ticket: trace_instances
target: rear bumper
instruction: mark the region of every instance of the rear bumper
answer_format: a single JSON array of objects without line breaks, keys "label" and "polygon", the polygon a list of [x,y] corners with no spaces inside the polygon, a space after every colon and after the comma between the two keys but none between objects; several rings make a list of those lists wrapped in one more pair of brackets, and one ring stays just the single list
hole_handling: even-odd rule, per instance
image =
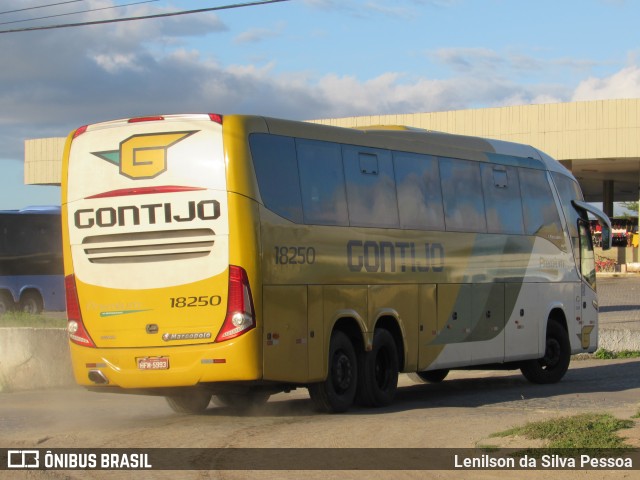
[{"label": "rear bumper", "polygon": [[[254,329],[240,337],[226,342],[181,346],[142,348],[89,348],[70,343],[71,356],[74,375],[77,383],[84,386],[120,387],[126,389],[133,389],[194,386],[200,383],[219,382],[239,382],[261,380],[262,373],[261,330]],[[139,368],[138,358],[152,359],[157,357],[168,359],[169,368],[158,370]],[[101,383],[95,381],[102,378],[106,380]]]}]

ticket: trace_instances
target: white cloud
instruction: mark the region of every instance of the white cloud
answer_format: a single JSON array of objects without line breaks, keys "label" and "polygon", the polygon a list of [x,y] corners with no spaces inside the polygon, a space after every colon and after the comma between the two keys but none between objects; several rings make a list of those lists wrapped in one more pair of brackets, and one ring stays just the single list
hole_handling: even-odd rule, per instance
[{"label": "white cloud", "polygon": [[577,87],[572,97],[573,101],[586,100],[619,99],[624,98],[636,98],[640,97],[640,67],[633,65],[625,68],[609,76],[602,78],[591,77],[581,82]]},{"label": "white cloud", "polygon": [[[272,62],[262,65],[244,64],[225,66],[201,56],[197,51],[180,49],[158,55],[141,46],[124,45],[103,50],[91,40],[85,48],[71,46],[66,50],[59,50],[59,44],[50,49],[40,43],[29,51],[30,61],[23,60],[28,51],[0,52],[13,67],[10,78],[0,77],[0,92],[3,154],[13,159],[22,148],[22,138],[65,135],[70,129],[86,123],[147,114],[189,112],[252,113],[296,119],[305,119],[373,114],[425,112],[520,103],[530,103],[540,99],[559,99],[568,93],[557,87],[521,86],[504,79],[472,75],[461,75],[450,79],[412,78],[400,72],[388,72],[363,80],[347,75],[326,74],[318,77],[306,72],[291,72],[276,74],[276,64]],[[35,61],[41,68],[33,71]]]},{"label": "white cloud", "polygon": [[[442,49],[432,52],[442,63],[454,67],[451,78],[415,77],[404,72],[388,71],[364,79],[335,73],[315,74],[304,71],[278,72],[278,63],[223,65],[193,49],[180,48],[182,35],[208,34],[212,30],[226,28],[213,16],[187,16],[176,22],[170,20],[137,22],[124,26],[102,26],[4,36],[0,59],[3,69],[0,75],[0,158],[21,159],[24,138],[67,135],[68,130],[87,123],[148,114],[190,112],[251,113],[295,119],[306,119],[374,114],[409,113],[586,99],[640,96],[640,69],[634,66],[602,79],[589,78],[574,88],[563,84],[520,82],[507,73],[515,71],[532,71],[555,64],[557,68],[583,68],[583,63],[564,59],[543,62],[533,57],[512,52],[504,55],[486,48]],[[330,8],[334,3],[324,0],[306,1],[320,8]],[[269,31],[253,30],[254,40]]]},{"label": "white cloud", "polygon": [[97,65],[102,68],[107,72],[111,74],[115,74],[119,71],[126,70],[138,71],[139,72],[143,70],[139,63],[135,54],[130,53],[128,54],[96,54],[93,58]]}]

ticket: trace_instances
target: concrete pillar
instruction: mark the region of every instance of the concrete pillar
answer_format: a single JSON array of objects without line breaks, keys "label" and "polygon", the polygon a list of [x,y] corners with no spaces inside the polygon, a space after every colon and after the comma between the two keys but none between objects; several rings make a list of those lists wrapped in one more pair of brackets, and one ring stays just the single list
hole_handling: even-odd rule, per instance
[{"label": "concrete pillar", "polygon": [[611,217],[613,216],[614,204],[614,180],[603,180],[603,209],[604,213]]}]

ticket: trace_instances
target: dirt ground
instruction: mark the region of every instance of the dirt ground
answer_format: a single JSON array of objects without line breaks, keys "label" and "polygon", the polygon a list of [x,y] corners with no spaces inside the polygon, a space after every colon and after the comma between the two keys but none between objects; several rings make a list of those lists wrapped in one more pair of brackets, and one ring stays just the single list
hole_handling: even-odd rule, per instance
[{"label": "dirt ground", "polygon": [[[396,402],[390,407],[375,410],[354,408],[344,415],[319,415],[313,411],[306,390],[276,395],[265,406],[245,414],[212,405],[203,416],[186,416],[173,413],[162,398],[87,392],[79,388],[18,392],[0,394],[0,448],[154,448],[158,447],[223,449],[228,448],[294,448],[472,448],[489,446],[511,448],[538,447],[541,443],[518,437],[494,438],[490,434],[532,421],[543,420],[589,412],[608,412],[619,418],[628,419],[640,411],[640,360],[574,360],[564,380],[557,385],[532,385],[516,372],[454,372],[441,384],[417,384],[403,374]],[[259,479],[328,478],[356,479],[373,478],[414,479],[428,478],[445,479],[461,478],[486,479],[640,479],[638,464],[635,470],[504,470],[350,471],[247,471],[243,470],[207,471],[60,471],[0,472],[0,478],[109,479],[149,478],[226,479],[255,478]],[[640,420],[635,419],[635,427],[620,432],[627,442],[640,448]]]}]

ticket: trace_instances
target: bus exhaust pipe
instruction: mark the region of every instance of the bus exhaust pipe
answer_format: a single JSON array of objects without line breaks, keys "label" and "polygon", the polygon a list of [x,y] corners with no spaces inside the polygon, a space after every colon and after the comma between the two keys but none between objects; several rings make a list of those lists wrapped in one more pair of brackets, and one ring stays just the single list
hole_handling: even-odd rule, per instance
[{"label": "bus exhaust pipe", "polygon": [[109,381],[105,375],[101,371],[97,370],[93,370],[89,371],[88,376],[89,380],[98,385],[105,385],[109,384]]}]

